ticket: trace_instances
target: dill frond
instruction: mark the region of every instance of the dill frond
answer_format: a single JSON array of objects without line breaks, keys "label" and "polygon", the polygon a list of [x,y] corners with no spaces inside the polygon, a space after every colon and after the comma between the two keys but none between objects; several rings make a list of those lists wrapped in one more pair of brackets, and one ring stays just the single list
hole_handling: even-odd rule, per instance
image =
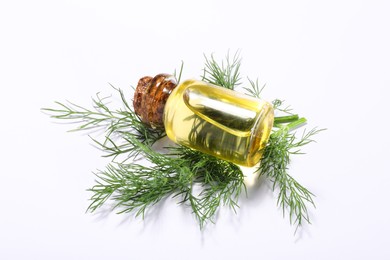
[{"label": "dill frond", "polygon": [[271,134],[268,144],[265,149],[263,157],[258,169],[261,176],[265,176],[273,182],[273,190],[278,190],[279,193],[277,201],[277,205],[283,209],[283,217],[288,210],[290,223],[299,226],[301,226],[304,220],[309,223],[310,223],[307,204],[315,206],[313,198],[314,194],[302,185],[297,182],[293,177],[288,174],[289,165],[291,161],[291,155],[296,154],[300,154],[302,147],[314,141],[312,137],[317,134],[322,130],[313,129],[306,133],[301,138],[297,138],[295,133],[291,133],[288,127],[282,127]]},{"label": "dill frond", "polygon": [[241,60],[238,50],[231,59],[229,52],[226,56],[224,61],[223,59],[219,64],[215,59],[212,54],[209,58],[204,54],[205,62],[205,67],[203,71],[204,73],[202,79],[204,81],[218,86],[222,86],[229,89],[233,89],[237,86],[241,84],[240,81],[241,80],[240,73]]}]

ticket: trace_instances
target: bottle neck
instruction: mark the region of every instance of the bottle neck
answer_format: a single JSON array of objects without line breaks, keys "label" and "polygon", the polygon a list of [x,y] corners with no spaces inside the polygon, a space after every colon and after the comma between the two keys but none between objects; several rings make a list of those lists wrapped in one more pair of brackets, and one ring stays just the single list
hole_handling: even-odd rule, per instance
[{"label": "bottle neck", "polygon": [[172,91],[177,85],[175,78],[171,75],[167,74],[159,74],[154,77],[147,76],[140,79],[137,85],[134,95],[133,103],[134,111],[140,118],[142,122],[154,128],[164,128],[163,119],[164,108],[167,100]]}]

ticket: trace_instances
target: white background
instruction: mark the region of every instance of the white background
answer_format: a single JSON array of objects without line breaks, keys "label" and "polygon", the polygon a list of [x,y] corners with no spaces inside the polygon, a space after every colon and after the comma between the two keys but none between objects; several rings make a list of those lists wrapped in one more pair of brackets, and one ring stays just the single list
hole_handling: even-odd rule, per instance
[{"label": "white background", "polygon": [[[389,135],[390,35],[390,6],[388,1],[190,1],[6,1],[0,1],[0,111],[1,115],[0,184],[0,259],[390,259],[390,218]],[[150,211],[144,221],[131,215],[118,215],[102,211],[98,214],[85,213],[90,195],[86,190],[94,184],[93,170],[103,169],[107,162],[84,133],[65,133],[71,126],[56,123],[40,111],[41,107],[53,106],[54,100],[69,100],[90,107],[90,99],[96,92],[111,93],[110,83],[127,91],[143,76],[172,71],[180,66],[181,60],[185,61],[184,78],[200,77],[204,55],[215,53],[216,58],[222,59],[229,49],[232,53],[239,48],[242,58],[242,76],[259,77],[260,82],[268,84],[263,97],[270,100],[276,97],[284,99],[299,113],[309,119],[308,127],[327,127],[327,131],[317,136],[317,143],[306,147],[304,156],[294,157],[289,173],[316,194],[317,209],[310,209],[312,222],[294,236],[294,229],[276,206],[276,195],[271,192],[269,183],[257,184],[249,189],[248,197],[240,200],[241,207],[236,215],[226,208],[221,211],[215,225],[209,225],[202,233],[189,208],[177,205],[177,200],[169,198]]]}]

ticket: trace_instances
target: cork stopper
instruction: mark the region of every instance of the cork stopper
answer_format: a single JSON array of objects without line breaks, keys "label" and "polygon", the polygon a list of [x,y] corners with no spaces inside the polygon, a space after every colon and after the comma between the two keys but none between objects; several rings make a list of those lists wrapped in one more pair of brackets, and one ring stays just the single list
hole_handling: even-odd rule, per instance
[{"label": "cork stopper", "polygon": [[172,91],[177,85],[176,81],[172,75],[164,74],[159,74],[154,77],[146,76],[140,79],[137,86],[134,94],[133,105],[135,113],[139,116],[143,123],[147,124],[153,128],[164,128],[163,119],[163,115],[165,104],[168,98]]}]

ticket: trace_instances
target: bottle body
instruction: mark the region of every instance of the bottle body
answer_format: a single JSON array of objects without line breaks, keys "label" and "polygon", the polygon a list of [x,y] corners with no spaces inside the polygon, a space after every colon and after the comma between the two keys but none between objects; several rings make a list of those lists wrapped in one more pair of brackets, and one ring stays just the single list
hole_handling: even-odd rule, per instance
[{"label": "bottle body", "polygon": [[253,166],[260,161],[264,149],[267,143],[273,124],[274,115],[272,105],[265,101],[253,98],[243,94],[224,88],[208,84],[204,82],[193,80],[187,80],[177,86],[170,94],[167,100],[164,108],[163,119],[164,126],[168,137],[175,142],[214,156],[240,165],[249,167]]}]

